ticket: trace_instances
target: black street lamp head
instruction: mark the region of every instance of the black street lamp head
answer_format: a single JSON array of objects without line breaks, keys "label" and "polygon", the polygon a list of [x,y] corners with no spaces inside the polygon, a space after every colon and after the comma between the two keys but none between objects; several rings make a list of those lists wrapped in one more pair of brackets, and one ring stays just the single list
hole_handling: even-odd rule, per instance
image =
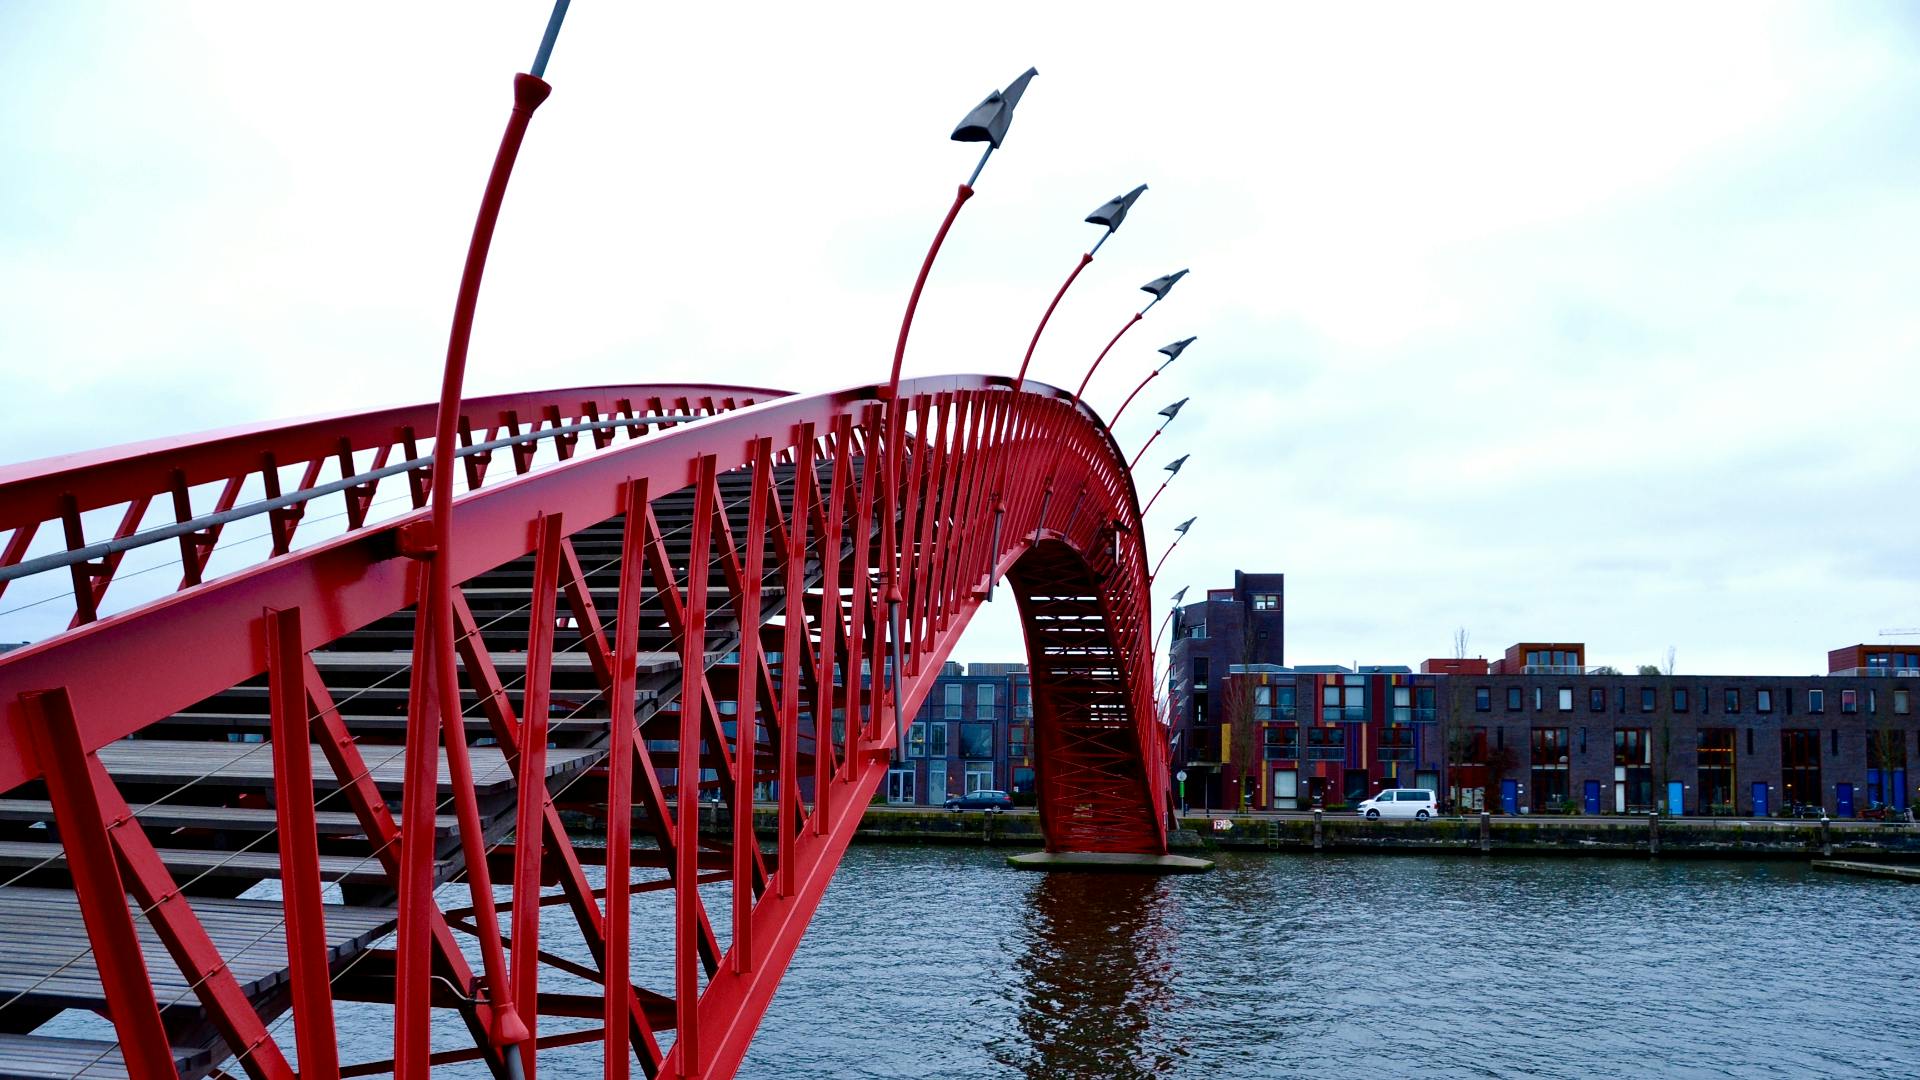
[{"label": "black street lamp head", "polygon": [[1147,188],[1147,184],[1142,184],[1131,191],[1111,199],[1085,218],[1085,222],[1105,226],[1109,232],[1115,231],[1121,225],[1132,205]]},{"label": "black street lamp head", "polygon": [[1169,422],[1174,419],[1182,408],[1191,398],[1183,398],[1178,401],[1158,411]]},{"label": "black street lamp head", "polygon": [[1157,278],[1142,287],[1142,291],[1152,294],[1157,301],[1165,298],[1175,283],[1187,274],[1188,270],[1184,269],[1173,274]]},{"label": "black street lamp head", "polygon": [[1161,366],[1163,368],[1178,358],[1185,349],[1197,339],[1196,335],[1164,346],[1157,351],[1168,358]]},{"label": "black street lamp head", "polygon": [[1197,516],[1188,519],[1175,527],[1175,532],[1179,534],[1184,535],[1193,523],[1197,520]]},{"label": "black street lamp head", "polygon": [[1191,586],[1186,586],[1177,591],[1172,597],[1172,603],[1177,605],[1181,602]]},{"label": "black street lamp head", "polygon": [[1030,68],[1002,90],[995,90],[966,115],[950,136],[953,141],[972,142],[989,142],[992,148],[999,148],[1008,130],[1014,110],[1031,78],[1037,75],[1037,69]]},{"label": "black street lamp head", "polygon": [[1176,475],[1191,455],[1184,455],[1164,467],[1166,471]]}]

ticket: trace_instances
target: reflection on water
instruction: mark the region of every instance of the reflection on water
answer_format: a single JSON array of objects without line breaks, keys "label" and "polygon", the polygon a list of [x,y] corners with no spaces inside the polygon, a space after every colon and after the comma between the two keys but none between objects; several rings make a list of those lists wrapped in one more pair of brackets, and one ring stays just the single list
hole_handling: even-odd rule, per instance
[{"label": "reflection on water", "polygon": [[[847,853],[740,1071],[749,1078],[1310,1078],[1493,1077],[1566,1078],[1920,1078],[1920,887],[1816,873],[1799,864],[1628,859],[1223,855],[1214,873],[1166,879],[1012,871],[998,850],[860,846]],[[385,1057],[392,1028],[388,1008],[341,1004],[341,1029],[357,1060]],[[662,909],[637,904],[638,981],[668,986]],[[575,1046],[541,1055],[544,1080],[599,1080],[598,1048]],[[544,942],[582,962],[564,908],[553,908]],[[489,1080],[484,1067],[466,1063],[436,1071],[436,1077]],[[449,1014],[435,1049],[467,1042]]]},{"label": "reflection on water", "polygon": [[985,1048],[996,1061],[1035,1079],[1091,1072],[1118,1078],[1152,1077],[1172,1074],[1179,1055],[1178,1043],[1156,1045],[1146,1037],[1160,1014],[1173,1007],[1171,930],[1165,918],[1172,903],[1164,878],[1127,875],[1039,874],[1024,895],[1018,953],[1002,994],[1016,1010],[1017,1036],[988,1039]]}]

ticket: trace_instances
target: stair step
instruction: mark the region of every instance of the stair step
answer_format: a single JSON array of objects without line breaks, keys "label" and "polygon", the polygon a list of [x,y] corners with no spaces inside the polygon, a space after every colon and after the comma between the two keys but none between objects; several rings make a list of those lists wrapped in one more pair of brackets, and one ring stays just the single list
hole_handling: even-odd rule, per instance
[{"label": "stair step", "polygon": [[[0,1080],[125,1080],[129,1075],[118,1043],[98,1040],[50,1037],[37,1035],[0,1033]],[[170,1048],[176,1070],[189,1076],[201,1073],[213,1065],[211,1052],[205,1050]]]}]

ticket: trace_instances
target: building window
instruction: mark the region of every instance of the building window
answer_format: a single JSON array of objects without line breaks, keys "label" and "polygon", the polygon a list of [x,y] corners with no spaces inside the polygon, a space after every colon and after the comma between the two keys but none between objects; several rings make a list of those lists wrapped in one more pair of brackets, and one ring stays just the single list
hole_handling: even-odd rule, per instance
[{"label": "building window", "polygon": [[1477,687],[1474,692],[1475,712],[1487,712],[1491,710],[1491,691],[1489,687]]},{"label": "building window", "polygon": [[1879,713],[1877,701],[1877,688],[1871,688],[1867,691],[1868,695],[1868,704],[1867,711],[1872,714]]},{"label": "building window", "polygon": [[1897,715],[1907,715],[1910,711],[1910,695],[1908,689],[1894,689],[1893,694],[1893,712]]},{"label": "building window", "polygon": [[911,727],[908,733],[907,758],[924,758],[927,754],[927,734],[930,727],[935,726],[929,722],[921,722]]},{"label": "building window", "polygon": [[915,800],[915,769],[911,766],[890,769],[888,773],[886,800],[889,804],[912,804]]},{"label": "building window", "polygon": [[1410,726],[1390,725],[1382,730],[1379,756],[1382,761],[1405,762],[1414,762],[1414,737],[1413,730]]},{"label": "building window", "polygon": [[1415,697],[1416,705],[1415,721],[1430,723],[1436,721],[1436,687],[1430,685],[1417,687],[1417,692]]},{"label": "building window", "polygon": [[1394,686],[1392,690],[1392,724],[1406,724],[1411,722],[1412,716],[1412,688],[1408,686]]},{"label": "building window", "polygon": [[1596,713],[1604,713],[1606,709],[1606,693],[1604,688],[1592,686],[1589,690],[1589,711]]},{"label": "building window", "polygon": [[1764,714],[1771,713],[1773,708],[1772,695],[1771,691],[1766,689],[1756,689],[1755,694],[1755,711]]},{"label": "building window", "polygon": [[1283,724],[1266,728],[1263,733],[1263,747],[1265,760],[1295,760],[1297,756],[1298,736],[1298,726],[1293,724]]},{"label": "building window", "polygon": [[1297,692],[1296,687],[1289,685],[1275,687],[1275,698],[1276,718],[1290,721],[1296,718]]},{"label": "building window", "polygon": [[1543,698],[1544,693],[1543,688],[1536,686],[1533,690],[1532,698],[1533,710],[1537,712],[1544,711]]},{"label": "building window", "polygon": [[1346,729],[1338,727],[1315,726],[1307,728],[1307,755],[1309,760],[1344,760],[1345,756]]},{"label": "building window", "polygon": [[1016,767],[1013,771],[1013,788],[1011,794],[1018,795],[1032,795],[1035,791],[1035,770],[1030,767]]},{"label": "building window", "polygon": [[1817,730],[1803,729],[1786,729],[1781,732],[1781,753],[1784,800],[1788,809],[1803,806],[1823,806],[1820,771],[1820,749]]},{"label": "building window", "polygon": [[1013,715],[1015,719],[1029,719],[1033,716],[1031,696],[1031,687],[1027,683],[1015,686]]},{"label": "building window", "polygon": [[1837,756],[1839,752],[1839,737],[1840,733],[1838,729],[1830,729],[1830,753]]},{"label": "building window", "polygon": [[1738,714],[1741,710],[1740,691],[1736,688],[1729,688],[1724,691],[1724,712],[1731,715]]},{"label": "building window", "polygon": [[1532,730],[1530,767],[1532,808],[1536,812],[1556,811],[1569,799],[1569,729],[1562,727],[1537,727]]},{"label": "building window", "polygon": [[1257,721],[1268,721],[1272,719],[1272,687],[1267,685],[1255,685],[1253,689],[1253,719]]},{"label": "building window", "polygon": [[1824,689],[1809,689],[1807,693],[1807,702],[1809,713],[1824,713]]},{"label": "building window", "polygon": [[1698,733],[1698,773],[1697,778],[1698,806],[1708,814],[1731,815],[1737,812],[1735,805],[1737,796],[1734,728],[1701,728]]},{"label": "building window", "polygon": [[1657,707],[1657,691],[1649,686],[1640,689],[1640,712],[1653,712]]},{"label": "building window", "polygon": [[1857,690],[1842,690],[1841,695],[1841,713],[1846,714],[1852,714],[1858,712]]},{"label": "building window", "polygon": [[1511,711],[1519,711],[1523,708],[1522,689],[1516,686],[1508,688],[1506,694],[1506,710]]},{"label": "building window", "polygon": [[1195,657],[1192,662],[1193,684],[1195,688],[1204,688],[1208,686],[1209,670],[1209,662],[1207,657]]},{"label": "building window", "polygon": [[961,724],[961,756],[971,758],[991,758],[994,753],[994,725],[990,723],[969,722]]},{"label": "building window", "polygon": [[1654,805],[1650,728],[1617,728],[1614,733],[1613,779],[1614,783],[1613,801],[1615,812],[1639,812],[1653,809]]},{"label": "building window", "polygon": [[994,789],[994,769],[991,761],[970,761],[965,764],[964,781],[964,792],[970,794],[977,791]]},{"label": "building window", "polygon": [[980,720],[992,720],[996,718],[996,695],[995,686],[990,683],[978,685],[976,692],[976,718]]},{"label": "building window", "polygon": [[1031,727],[1030,723],[1017,723],[1009,725],[1009,753],[1012,758],[1023,759],[1029,756],[1030,752]]},{"label": "building window", "polygon": [[1564,687],[1558,689],[1557,695],[1558,699],[1558,710],[1563,712],[1572,711],[1573,707],[1573,689]]},{"label": "building window", "polygon": [[944,759],[950,755],[949,739],[950,725],[944,722],[934,722],[927,725],[925,730],[926,746],[926,754],[929,758]]},{"label": "building window", "polygon": [[964,689],[962,685],[955,683],[948,683],[944,689],[944,716],[948,719],[960,719],[964,713],[963,699]]},{"label": "building window", "polygon": [[1256,593],[1253,597],[1253,607],[1256,612],[1265,612],[1278,611],[1280,607],[1280,598],[1278,594],[1270,593]]},{"label": "building window", "polygon": [[1689,708],[1689,697],[1686,688],[1674,687],[1671,694],[1672,710],[1676,713],[1686,713]]}]

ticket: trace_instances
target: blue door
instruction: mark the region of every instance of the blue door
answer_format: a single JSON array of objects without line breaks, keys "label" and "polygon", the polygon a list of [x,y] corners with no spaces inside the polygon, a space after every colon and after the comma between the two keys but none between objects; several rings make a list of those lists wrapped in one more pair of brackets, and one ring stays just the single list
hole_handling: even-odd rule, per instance
[{"label": "blue door", "polygon": [[1669,816],[1680,816],[1684,814],[1684,792],[1682,782],[1670,781],[1668,785],[1667,805]]},{"label": "blue door", "polygon": [[1518,807],[1517,780],[1501,780],[1501,805],[1503,813],[1510,815],[1518,814]]},{"label": "blue door", "polygon": [[1600,813],[1601,806],[1600,801],[1601,795],[1600,782],[1590,780],[1585,782],[1584,795],[1584,813],[1591,815],[1596,815]]},{"label": "blue door", "polygon": [[1836,816],[1842,818],[1852,818],[1854,814],[1854,798],[1853,785],[1849,783],[1837,783],[1835,788],[1836,798]]},{"label": "blue door", "polygon": [[1765,817],[1769,815],[1768,794],[1768,785],[1763,782],[1756,782],[1751,785],[1752,799],[1752,814],[1756,817]]}]

